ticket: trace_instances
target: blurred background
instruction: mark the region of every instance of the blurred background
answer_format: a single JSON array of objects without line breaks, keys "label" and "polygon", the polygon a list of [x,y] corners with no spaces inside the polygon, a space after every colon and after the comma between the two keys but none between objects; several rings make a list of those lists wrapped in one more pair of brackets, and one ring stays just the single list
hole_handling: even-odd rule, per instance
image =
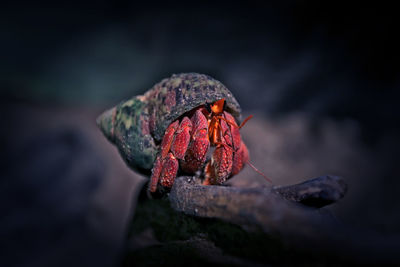
[{"label": "blurred background", "polygon": [[[207,74],[221,81],[232,91],[241,105],[245,115],[255,115],[240,131],[250,150],[251,161],[277,185],[295,183],[326,174],[342,175],[350,186],[345,198],[330,209],[343,223],[388,236],[398,236],[400,232],[398,163],[399,139],[399,124],[398,92],[400,85],[397,11],[393,6],[312,1],[283,1],[267,4],[261,1],[231,2],[167,3],[99,0],[94,3],[84,1],[41,5],[36,2],[14,2],[4,4],[0,11],[0,85],[2,130],[1,135],[1,207],[0,228],[4,266],[116,265],[120,261],[127,224],[134,211],[135,197],[144,179],[127,168],[115,149],[102,135],[95,125],[95,118],[104,110],[134,95],[141,94],[158,82],[174,73],[195,72]],[[262,186],[268,184],[249,167],[230,181],[238,186]]]}]

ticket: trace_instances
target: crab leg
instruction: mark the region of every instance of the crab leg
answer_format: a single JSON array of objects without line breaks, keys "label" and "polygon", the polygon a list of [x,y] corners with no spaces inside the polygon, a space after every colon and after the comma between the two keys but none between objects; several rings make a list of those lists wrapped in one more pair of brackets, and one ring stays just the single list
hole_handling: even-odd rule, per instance
[{"label": "crab leg", "polygon": [[179,125],[179,121],[174,121],[176,122],[171,123],[167,129],[166,129],[161,145],[161,151],[159,155],[157,157],[152,169],[152,174],[150,180],[149,186],[149,190],[150,192],[154,192],[156,191],[158,182],[163,168],[164,162],[164,160],[167,156],[169,152],[171,145],[173,141],[174,135]]},{"label": "crab leg", "polygon": [[233,160],[233,166],[232,170],[231,175],[235,175],[241,171],[241,170],[244,166],[249,160],[249,155],[248,150],[246,146],[243,142],[241,142],[240,147],[236,153],[234,153]]},{"label": "crab leg", "polygon": [[[213,154],[210,162],[208,162],[205,169],[206,177],[204,184],[221,184],[229,177],[238,173],[244,167],[245,163],[249,161],[249,156],[247,148],[243,142],[242,142],[239,130],[242,125],[238,126],[230,113],[224,111],[220,117],[217,132],[221,135],[215,139],[219,140],[213,144],[217,146]],[[250,116],[244,123],[251,118]]]},{"label": "crab leg", "polygon": [[[233,155],[233,165],[231,175],[235,175],[240,172],[240,170],[244,167],[245,163],[249,161],[249,155],[247,147],[245,145],[241,139],[241,136],[239,130],[251,117],[250,115],[241,125],[242,126],[237,126],[236,123],[229,123],[230,131],[232,137],[234,154]],[[232,115],[227,112],[224,112],[224,116],[228,121],[233,122],[235,121]]]},{"label": "crab leg", "polygon": [[179,166],[178,160],[176,158],[172,153],[168,153],[167,157],[163,160],[163,165],[160,177],[160,184],[165,187],[169,187],[168,188],[172,187],[174,181],[176,177]]},{"label": "crab leg", "polygon": [[172,187],[173,182],[176,177],[179,166],[178,159],[183,159],[188,146],[190,141],[190,134],[192,127],[192,122],[186,117],[184,117],[179,125],[179,121],[176,121],[169,125],[166,131],[163,139],[161,145],[161,153],[158,155],[153,167],[149,187],[150,192],[156,192],[158,181],[162,185],[166,187]]},{"label": "crab leg", "polygon": [[152,169],[152,174],[150,180],[149,186],[149,190],[150,192],[154,192],[156,191],[158,182],[160,177],[163,165],[162,164],[162,159],[160,155],[158,155]]},{"label": "crab leg", "polygon": [[176,122],[171,123],[165,132],[161,145],[161,157],[162,159],[166,158],[167,155],[171,148],[171,146],[173,142],[175,133],[178,129],[179,125],[179,121],[174,121]]},{"label": "crab leg", "polygon": [[205,174],[206,178],[203,184],[222,184],[231,174],[233,166],[233,159],[234,149],[230,149],[234,144],[229,127],[225,120],[221,120],[219,125],[220,129],[218,131],[219,135],[217,139],[218,141],[216,144],[217,146],[211,157],[211,161],[206,164]]},{"label": "crab leg", "polygon": [[207,136],[208,130],[208,123],[206,118],[200,110],[198,109],[192,117],[191,119],[193,127],[191,141],[185,156],[180,162],[181,169],[185,172],[189,173],[193,173],[200,169],[204,163],[206,159],[206,155],[209,148],[210,143]]},{"label": "crab leg", "polygon": [[171,146],[171,151],[175,157],[179,159],[183,159],[188,148],[188,147],[190,140],[190,133],[192,129],[192,124],[191,120],[187,117],[184,117],[181,122],[179,127],[175,134],[175,138],[174,139]]}]

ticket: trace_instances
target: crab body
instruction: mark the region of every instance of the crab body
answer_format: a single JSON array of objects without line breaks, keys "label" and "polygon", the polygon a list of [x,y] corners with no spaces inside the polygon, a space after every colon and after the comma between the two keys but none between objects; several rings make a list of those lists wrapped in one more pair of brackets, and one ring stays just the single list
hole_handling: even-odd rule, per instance
[{"label": "crab body", "polygon": [[[192,173],[202,168],[205,163],[205,183],[214,184],[220,184],[230,176],[238,172],[248,158],[248,152],[241,139],[237,124],[240,120],[240,106],[229,90],[220,82],[206,75],[194,73],[178,74],[163,80],[155,85],[143,95],[136,96],[121,103],[99,116],[97,123],[107,138],[117,146],[122,157],[130,167],[143,173],[148,173],[152,170],[150,190],[155,191],[158,182],[167,187],[171,187],[174,179],[179,168],[185,172]],[[224,108],[219,114],[207,111],[206,105],[223,99],[225,103]],[[206,155],[210,146],[216,147],[210,161],[206,163]],[[210,139],[210,122],[215,138]]]}]

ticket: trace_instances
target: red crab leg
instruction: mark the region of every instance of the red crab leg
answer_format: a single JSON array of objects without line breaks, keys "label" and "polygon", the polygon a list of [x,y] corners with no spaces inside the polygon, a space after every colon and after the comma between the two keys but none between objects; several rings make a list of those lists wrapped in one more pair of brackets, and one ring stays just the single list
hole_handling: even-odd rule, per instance
[{"label": "red crab leg", "polygon": [[162,168],[163,167],[162,162],[161,156],[157,156],[157,157],[152,169],[152,174],[150,180],[149,187],[149,191],[151,192],[155,192],[157,188],[158,181],[161,174]]},{"label": "red crab leg", "polygon": [[176,177],[179,166],[178,160],[171,154],[173,153],[168,153],[167,157],[165,159],[164,158],[162,171],[160,177],[160,184],[165,187],[171,188]]},{"label": "red crab leg", "polygon": [[247,164],[268,181],[272,183],[272,182],[269,178],[250,163],[249,158],[249,153],[247,148],[241,140],[241,136],[239,130],[241,128],[246,124],[248,120],[250,120],[253,116],[251,115],[242,122],[240,126],[237,126],[234,119],[230,113],[224,112],[225,119],[224,120],[228,122],[230,126],[231,135],[232,135],[234,155],[233,158],[233,166],[231,176],[235,175],[241,171],[245,164]]},{"label": "red crab leg", "polygon": [[235,175],[240,172],[240,170],[244,167],[245,163],[249,160],[249,156],[247,148],[243,142],[242,142],[240,133],[239,129],[251,118],[251,116],[246,119],[241,125],[242,126],[237,126],[233,117],[230,113],[224,111],[224,115],[226,119],[230,122],[229,125],[233,143],[233,148],[234,152],[233,157],[233,164],[232,171],[231,175]]},{"label": "red crab leg", "polygon": [[179,159],[183,159],[187,150],[190,140],[190,133],[192,129],[192,124],[191,120],[187,117],[184,117],[177,131],[176,131],[174,140],[171,146],[171,151],[175,157]]},{"label": "red crab leg", "polygon": [[170,150],[173,141],[174,135],[178,128],[180,122],[176,121],[172,123],[171,123],[166,130],[161,144],[161,151],[159,155],[157,157],[152,169],[152,174],[150,180],[149,186],[149,190],[150,192],[154,192],[156,191],[158,182],[162,173],[163,167],[165,165],[164,160],[167,156]]},{"label": "red crab leg", "polygon": [[207,163],[206,170],[206,178],[203,184],[222,184],[230,175],[232,170],[233,164],[233,156],[234,152],[231,148],[233,144],[231,135],[229,130],[228,125],[224,120],[221,120],[219,126],[218,132],[220,135],[219,142],[217,142],[217,146],[212,156],[211,161]]},{"label": "red crab leg", "polygon": [[175,178],[179,167],[178,160],[176,159],[183,159],[188,146],[190,141],[190,133],[192,126],[192,122],[186,117],[184,117],[179,125],[179,121],[176,121],[169,125],[164,135],[161,145],[161,152],[158,156],[153,166],[149,187],[150,192],[155,192],[157,188],[157,183],[160,182],[163,186],[168,187],[172,187]]},{"label": "red crab leg", "polygon": [[235,175],[241,171],[241,170],[244,166],[249,160],[249,155],[248,150],[244,143],[242,141],[240,147],[236,153],[234,153],[233,160],[233,166],[231,175]]},{"label": "red crab leg", "polygon": [[193,127],[192,132],[192,139],[185,156],[184,160],[180,162],[181,169],[185,172],[189,173],[193,173],[200,169],[204,163],[206,159],[206,155],[209,148],[209,141],[207,136],[208,132],[208,123],[206,118],[199,108],[192,117],[191,119]]},{"label": "red crab leg", "polygon": [[229,128],[231,136],[233,143],[233,147],[232,147],[235,153],[238,149],[239,149],[242,141],[241,142],[241,137],[240,133],[239,128],[235,122],[234,118],[233,117],[230,113],[226,112],[223,113],[226,119],[229,123]]},{"label": "red crab leg", "polygon": [[166,130],[161,144],[161,157],[164,159],[167,155],[170,150],[173,140],[175,132],[176,132],[179,126],[179,121],[174,121],[176,122],[171,123]]}]

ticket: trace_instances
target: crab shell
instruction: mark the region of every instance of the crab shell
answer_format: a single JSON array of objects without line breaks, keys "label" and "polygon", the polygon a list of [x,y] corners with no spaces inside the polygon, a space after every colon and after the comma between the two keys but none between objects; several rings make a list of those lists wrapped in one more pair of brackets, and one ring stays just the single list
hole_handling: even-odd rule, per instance
[{"label": "crab shell", "polygon": [[143,95],[139,95],[131,98],[106,111],[97,118],[97,124],[108,139],[118,147],[121,155],[128,165],[137,171],[148,174],[152,167],[160,148],[160,144],[166,129],[171,123],[193,109],[208,103],[224,98],[226,101],[226,110],[233,115],[239,125],[241,110],[239,104],[230,91],[220,82],[204,74],[190,73],[184,73],[182,74],[174,74],[170,78],[164,79],[155,85]]}]

